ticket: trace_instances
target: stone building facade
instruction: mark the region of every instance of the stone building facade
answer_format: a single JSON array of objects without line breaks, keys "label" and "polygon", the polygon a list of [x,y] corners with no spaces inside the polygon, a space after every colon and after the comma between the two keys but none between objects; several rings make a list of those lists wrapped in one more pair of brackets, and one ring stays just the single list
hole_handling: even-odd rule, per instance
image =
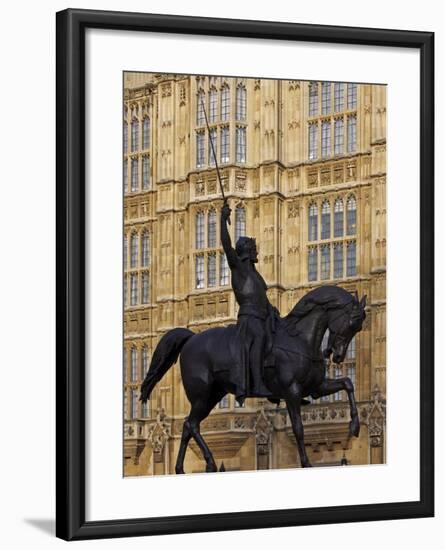
[{"label": "stone building facade", "polygon": [[[210,144],[213,139],[225,191],[232,209],[232,240],[243,234],[256,237],[259,250],[259,269],[268,284],[270,300],[284,316],[309,289],[322,284],[336,284],[369,297],[365,326],[352,342],[343,366],[329,366],[330,377],[347,375],[354,379],[362,428],[358,439],[348,438],[349,408],[345,393],[308,404],[303,411],[306,445],[313,465],[385,463],[386,325],[386,87],[381,85],[135,73],[124,74],[124,130],[123,134],[124,228],[124,474],[129,476],[173,473],[184,418],[190,409],[182,387],[178,363],[159,382],[147,407],[141,406],[138,391],[159,338],[171,328],[183,326],[197,332],[236,321],[237,308],[230,285],[230,275],[220,243],[219,216],[222,201]],[[287,411],[261,399],[247,399],[244,408],[237,407],[232,395],[225,397],[200,428],[219,465],[230,471],[296,467],[300,463]],[[204,472],[204,462],[195,443],[191,443],[185,459],[185,472]],[[206,127],[202,103],[209,119],[210,135]]]}]

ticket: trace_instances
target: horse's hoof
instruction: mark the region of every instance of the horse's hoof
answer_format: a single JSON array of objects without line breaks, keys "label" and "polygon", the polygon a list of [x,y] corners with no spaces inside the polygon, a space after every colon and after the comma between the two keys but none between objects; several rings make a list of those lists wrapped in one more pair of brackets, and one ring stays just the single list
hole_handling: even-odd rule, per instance
[{"label": "horse's hoof", "polygon": [[213,473],[218,471],[216,465],[207,465],[206,468],[206,473]]},{"label": "horse's hoof", "polygon": [[185,472],[183,468],[175,468],[175,473],[178,474],[185,474]]},{"label": "horse's hoof", "polygon": [[312,467],[312,464],[309,462],[304,462],[306,463],[302,463],[302,467],[305,468]]},{"label": "horse's hoof", "polygon": [[354,437],[358,437],[360,432],[360,424],[358,420],[359,419],[355,420],[351,420],[349,424],[349,429],[350,435]]}]

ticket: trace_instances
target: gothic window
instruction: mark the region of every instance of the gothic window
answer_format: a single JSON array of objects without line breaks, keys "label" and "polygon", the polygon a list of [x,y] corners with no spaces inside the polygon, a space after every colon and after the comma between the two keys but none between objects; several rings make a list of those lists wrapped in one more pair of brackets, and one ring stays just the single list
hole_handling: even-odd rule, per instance
[{"label": "gothic window", "polygon": [[204,257],[202,256],[196,256],[195,261],[195,279],[196,289],[200,289],[204,288]]},{"label": "gothic window", "polygon": [[353,194],[348,198],[347,205],[347,222],[346,235],[352,235],[356,234],[356,225],[357,219],[356,200]]},{"label": "gothic window", "polygon": [[204,166],[205,158],[205,151],[204,147],[205,133],[203,132],[197,132],[196,137],[196,164],[197,168],[203,167]]},{"label": "gothic window", "polygon": [[[211,128],[209,134],[209,142],[208,153],[209,165],[214,166],[215,164],[215,158],[217,154],[217,129],[215,128]],[[212,147],[213,144],[213,149]]]},{"label": "gothic window", "polygon": [[220,252],[220,286],[225,286],[229,284],[229,268],[226,256],[224,252]]},{"label": "gothic window", "polygon": [[150,414],[149,406],[149,402],[147,399],[147,401],[141,404],[141,414],[142,418],[149,418]]},{"label": "gothic window", "polygon": [[133,120],[131,124],[132,145],[132,152],[136,152],[138,149],[139,126],[139,122],[137,120]]},{"label": "gothic window", "polygon": [[128,294],[127,285],[127,277],[125,274],[123,284],[124,282],[123,295],[124,307],[128,306],[127,305],[127,292]]},{"label": "gothic window", "polygon": [[321,239],[329,239],[331,235],[331,209],[329,201],[325,200],[322,204],[321,213]]},{"label": "gothic window", "polygon": [[212,209],[212,210],[209,211],[208,216],[208,245],[207,243],[208,248],[215,248],[216,246],[216,211]]},{"label": "gothic window", "polygon": [[136,158],[131,160],[131,192],[137,192],[138,190],[138,159]]},{"label": "gothic window", "polygon": [[130,263],[130,267],[133,268],[138,266],[138,235],[134,232],[131,236],[130,246],[131,250]]},{"label": "gothic window", "polygon": [[308,240],[311,241],[317,240],[318,234],[318,210],[316,204],[312,203],[309,207],[308,226]]},{"label": "gothic window", "polygon": [[216,254],[212,253],[208,255],[208,286],[211,287],[215,287],[216,285]]},{"label": "gothic window", "polygon": [[209,122],[212,123],[216,121],[217,119],[217,106],[218,96],[217,91],[214,87],[210,90],[209,97]]},{"label": "gothic window", "polygon": [[127,419],[129,415],[128,408],[128,398],[127,391],[125,391],[124,394],[124,413],[125,419]]},{"label": "gothic window", "polygon": [[334,88],[334,111],[337,112],[343,111],[344,107],[344,83],[335,83]]},{"label": "gothic window", "polygon": [[238,85],[236,92],[236,120],[241,121],[246,120],[246,88],[242,85]]},{"label": "gothic window", "polygon": [[309,136],[308,134],[309,145],[308,154],[309,160],[313,160],[317,158],[318,154],[318,127],[317,123],[310,123],[308,129]]},{"label": "gothic window", "polygon": [[322,280],[326,280],[330,278],[330,245],[328,244],[326,245],[321,246],[321,257],[320,264],[321,278]]},{"label": "gothic window", "polygon": [[322,114],[328,114],[331,110],[331,83],[329,82],[323,82],[322,85]]},{"label": "gothic window", "polygon": [[128,151],[128,125],[124,120],[123,135],[123,149],[124,153],[127,153]]},{"label": "gothic window", "polygon": [[355,152],[357,145],[357,115],[350,115],[347,117],[348,131],[348,152]]},{"label": "gothic window", "polygon": [[137,367],[137,349],[134,347],[132,347],[131,352],[131,382],[137,382],[138,378]]},{"label": "gothic window", "polygon": [[128,191],[128,161],[129,160],[125,159],[123,165],[123,178],[124,192],[127,193]]},{"label": "gothic window", "polygon": [[137,414],[138,396],[139,391],[135,389],[131,389],[131,419],[133,419],[137,418]]},{"label": "gothic window", "polygon": [[238,205],[235,210],[235,242],[242,236],[246,236],[246,214],[245,209],[242,205]]},{"label": "gothic window", "polygon": [[149,276],[148,272],[143,272],[142,275],[142,287],[141,291],[142,295],[142,300],[141,300],[143,304],[148,304],[149,302]]},{"label": "gothic window", "polygon": [[200,249],[204,248],[204,227],[205,219],[204,212],[199,211],[196,215],[196,249]]},{"label": "gothic window", "polygon": [[143,121],[143,126],[142,145],[143,149],[148,149],[150,145],[150,119],[146,116]]},{"label": "gothic window", "polygon": [[149,366],[149,362],[148,349],[146,345],[144,345],[142,349],[141,366],[141,379],[143,380],[148,371]]},{"label": "gothic window", "polygon": [[318,250],[315,246],[308,249],[308,280],[313,281],[317,280],[318,272]]},{"label": "gothic window", "polygon": [[349,83],[347,86],[347,104],[348,110],[353,110],[357,108],[357,84],[353,83]]},{"label": "gothic window", "polygon": [[335,119],[334,126],[334,155],[344,154],[344,122],[343,118]]},{"label": "gothic window", "polygon": [[347,243],[347,276],[355,276],[356,274],[356,243],[357,242],[354,241]]},{"label": "gothic window", "polygon": [[342,237],[344,229],[344,208],[342,199],[337,199],[334,204],[334,237]]},{"label": "gothic window", "polygon": [[343,243],[336,243],[333,245],[334,255],[334,278],[342,278],[343,276]]},{"label": "gothic window", "polygon": [[149,252],[150,241],[149,234],[146,230],[142,235],[142,266],[146,268],[149,264],[150,258],[150,250]]},{"label": "gothic window", "polygon": [[197,95],[197,126],[203,126],[205,123],[204,105],[205,99],[205,95],[203,91],[200,91]]},{"label": "gothic window", "polygon": [[221,128],[221,163],[228,163],[230,158],[230,151],[229,128],[225,126]]},{"label": "gothic window", "polygon": [[137,273],[132,273],[130,277],[130,302],[131,306],[133,306],[137,305],[138,301],[138,277]]},{"label": "gothic window", "polygon": [[318,83],[316,82],[311,82],[309,85],[309,116],[316,116],[318,113]]},{"label": "gothic window", "polygon": [[230,91],[228,86],[224,85],[221,91],[221,121],[225,121],[229,120],[230,114]]},{"label": "gothic window", "polygon": [[331,150],[331,121],[323,121],[321,126],[322,130],[322,134],[321,153],[323,158],[330,156]]},{"label": "gothic window", "polygon": [[246,127],[236,127],[236,162],[242,163],[246,163]]},{"label": "gothic window", "polygon": [[145,190],[149,189],[150,185],[150,161],[149,157],[143,157],[142,176],[142,186],[144,190]]}]

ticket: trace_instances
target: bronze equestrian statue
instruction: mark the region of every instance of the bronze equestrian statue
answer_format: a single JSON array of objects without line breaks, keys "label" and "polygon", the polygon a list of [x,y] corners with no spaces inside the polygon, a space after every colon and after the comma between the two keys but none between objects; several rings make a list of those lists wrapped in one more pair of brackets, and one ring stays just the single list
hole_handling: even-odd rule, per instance
[{"label": "bronze equestrian statue", "polygon": [[[240,309],[237,324],[209,329],[197,334],[185,328],[176,328],[163,335],[155,349],[149,370],[141,386],[141,402],[146,402],[155,386],[179,357],[183,385],[191,407],[190,414],[185,420],[175,470],[178,474],[182,473],[186,450],[191,437],[196,441],[205,459],[207,472],[217,472],[217,467],[211,452],[200,432],[200,424],[226,394],[231,393],[241,400],[245,397],[263,395],[274,401],[285,400],[298,448],[301,465],[305,467],[311,466],[305,450],[301,407],[308,395],[315,399],[343,390],[347,392],[350,406],[350,436],[358,436],[360,427],[352,381],[348,377],[332,379],[326,377],[325,360],[331,357],[334,363],[343,363],[350,341],[361,329],[365,317],[366,295],[361,299],[338,286],[322,286],[307,293],[284,318],[280,318],[267,299],[265,282],[255,267],[257,253],[252,241],[240,240],[233,251],[228,233],[222,231],[223,246],[232,272],[232,284]],[[222,208],[222,230],[231,214],[228,206]],[[326,349],[320,350],[325,330],[330,330]],[[268,331],[267,325],[272,318],[275,328]],[[253,373],[253,383],[248,382]],[[244,374],[240,377],[240,365]]]}]

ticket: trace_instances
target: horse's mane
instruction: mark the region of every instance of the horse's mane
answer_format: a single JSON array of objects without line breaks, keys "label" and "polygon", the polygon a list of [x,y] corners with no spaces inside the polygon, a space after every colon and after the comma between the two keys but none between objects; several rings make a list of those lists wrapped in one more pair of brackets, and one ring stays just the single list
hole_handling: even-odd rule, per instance
[{"label": "horse's mane", "polygon": [[341,287],[330,285],[325,285],[320,287],[313,289],[300,299],[290,312],[282,319],[286,326],[293,325],[305,317],[317,306],[322,306],[326,308],[336,308],[346,304],[355,298],[350,293]]}]

